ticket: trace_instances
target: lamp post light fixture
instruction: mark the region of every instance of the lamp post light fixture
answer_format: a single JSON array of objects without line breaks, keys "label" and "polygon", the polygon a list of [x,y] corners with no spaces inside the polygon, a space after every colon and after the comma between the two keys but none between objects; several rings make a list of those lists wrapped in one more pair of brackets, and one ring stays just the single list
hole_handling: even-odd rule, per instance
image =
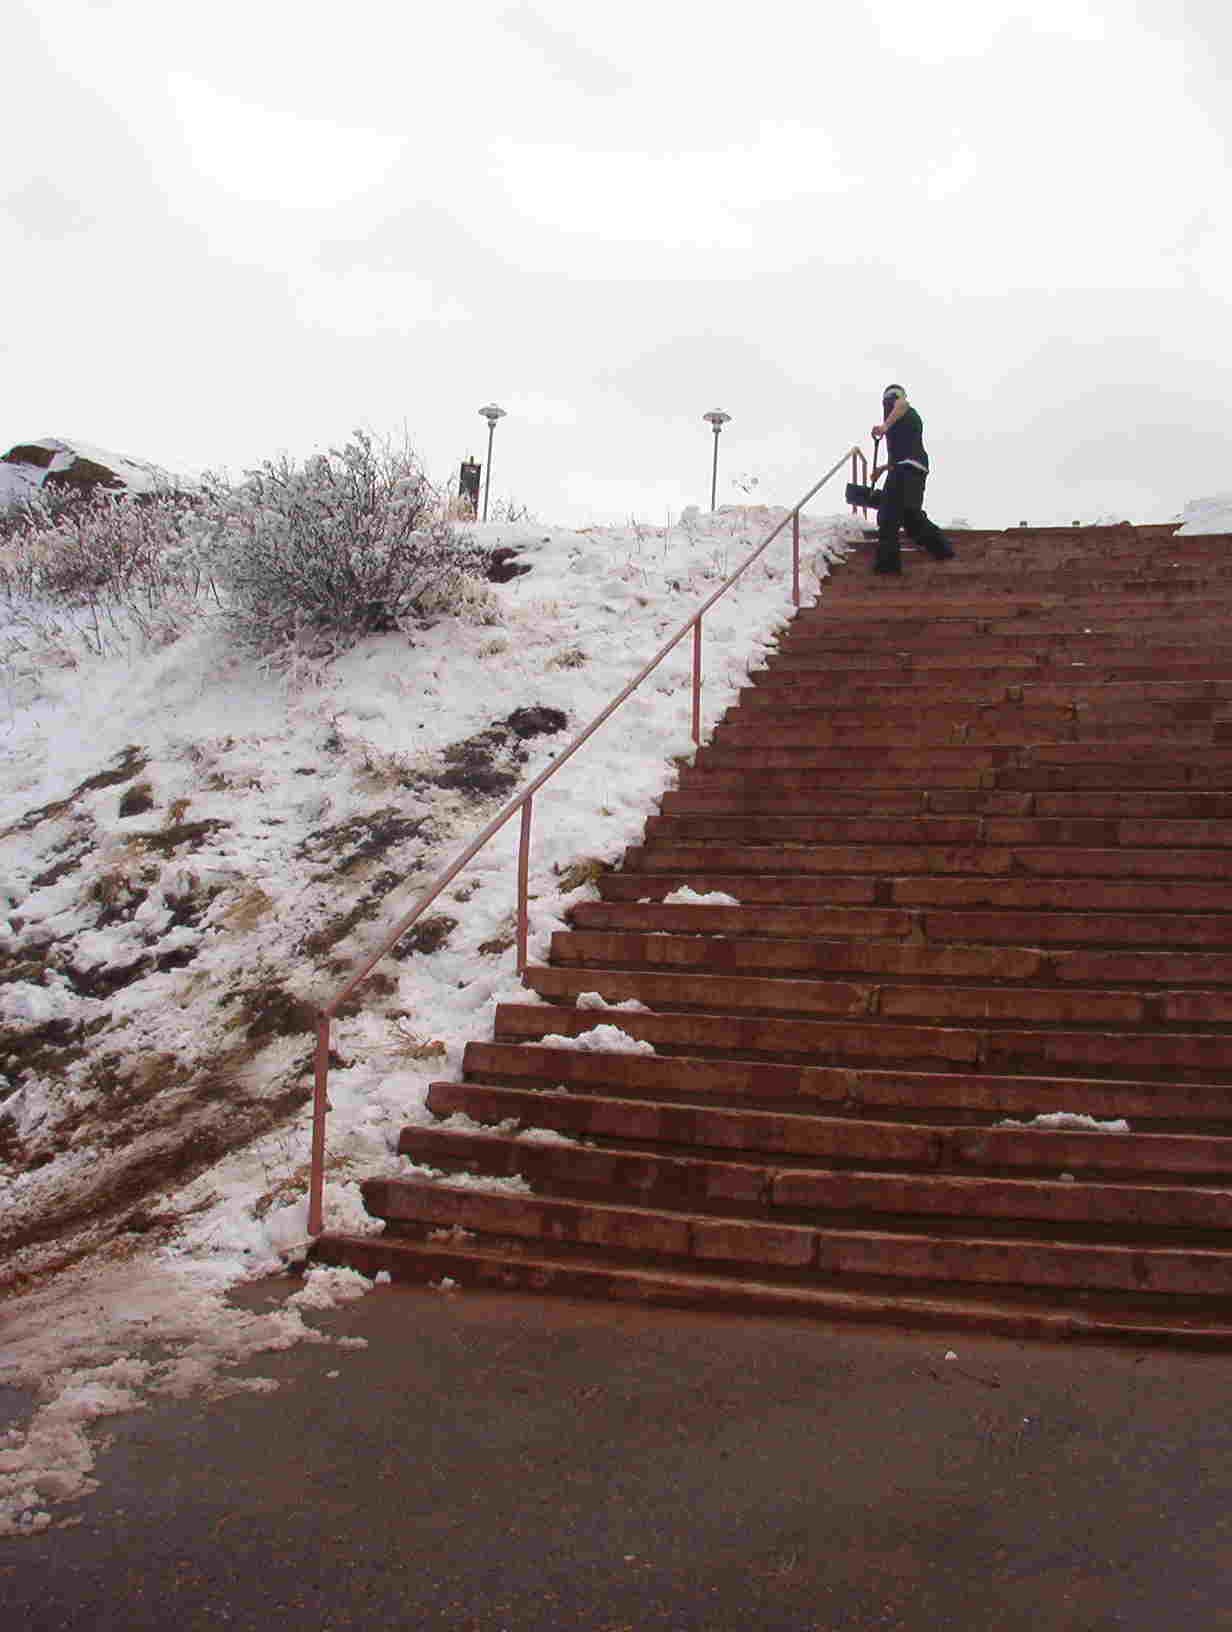
[{"label": "lamp post light fixture", "polygon": [[483,508],[483,522],[487,521],[493,435],[496,423],[501,417],[505,417],[505,410],[494,404],[489,404],[479,410],[480,415],[487,420],[489,429],[487,458],[485,474]]},{"label": "lamp post light fixture", "polygon": [[717,481],[717,464],[719,435],[723,425],[729,421],[732,416],[720,410],[712,410],[701,416],[712,425],[714,436],[714,450],[712,468],[712,478],[711,509],[713,513],[716,503]]}]

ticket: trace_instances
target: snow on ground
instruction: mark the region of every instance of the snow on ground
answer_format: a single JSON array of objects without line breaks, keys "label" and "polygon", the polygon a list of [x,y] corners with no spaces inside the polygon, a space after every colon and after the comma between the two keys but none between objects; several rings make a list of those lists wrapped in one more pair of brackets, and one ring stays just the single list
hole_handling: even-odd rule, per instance
[{"label": "snow on ground", "polygon": [[[477,528],[487,544],[514,548],[530,570],[477,601],[471,615],[367,640],[340,659],[277,669],[236,650],[218,618],[206,618],[169,646],[91,657],[67,629],[49,645],[21,619],[0,628],[0,1287],[8,1287],[0,1384],[36,1390],[39,1405],[29,1429],[0,1436],[0,1535],[46,1527],[56,1505],[91,1489],[91,1425],[159,1393],[273,1386],[227,1376],[252,1354],[316,1336],[302,1315],[370,1284],[345,1272],[314,1270],[305,1290],[263,1314],[233,1307],[227,1289],[292,1261],[305,1242],[312,1011],[507,799],[589,722],[783,515],[763,507],[736,507],[668,529],[640,525],[575,532],[528,524]],[[401,1168],[393,1146],[404,1123],[431,1120],[423,1101],[431,1079],[456,1073],[465,1041],[490,1035],[495,1001],[529,998],[514,969],[516,820],[470,863],[335,1025],[326,1197],[328,1226],[370,1230],[357,1180]],[[531,956],[541,958],[570,905],[593,894],[594,863],[615,863],[690,750],[690,640],[684,641],[534,802]],[[720,714],[790,612],[790,542],[785,534],[704,621],[704,718]],[[854,532],[843,515],[803,522],[808,597]],[[585,1046],[640,1047],[612,1024],[598,1024]]]},{"label": "snow on ground", "polygon": [[1189,501],[1184,507],[1181,525],[1176,536],[1195,536],[1207,534],[1232,534],[1232,492]]}]

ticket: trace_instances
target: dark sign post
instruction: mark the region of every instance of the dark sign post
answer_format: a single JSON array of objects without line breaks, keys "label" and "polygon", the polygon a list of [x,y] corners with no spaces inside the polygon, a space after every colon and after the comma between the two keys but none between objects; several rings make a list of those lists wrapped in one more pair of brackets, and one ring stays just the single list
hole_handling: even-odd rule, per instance
[{"label": "dark sign post", "polygon": [[469,502],[471,514],[477,517],[479,508],[479,493],[481,465],[468,456],[460,465],[459,486],[459,496]]}]

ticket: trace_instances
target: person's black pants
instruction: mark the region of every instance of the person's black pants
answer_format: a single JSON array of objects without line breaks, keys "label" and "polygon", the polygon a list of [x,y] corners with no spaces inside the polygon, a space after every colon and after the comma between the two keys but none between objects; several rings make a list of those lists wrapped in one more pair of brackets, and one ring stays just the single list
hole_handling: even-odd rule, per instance
[{"label": "person's black pants", "polygon": [[923,507],[926,473],[912,466],[897,465],[888,472],[878,511],[878,536],[877,567],[881,570],[895,570],[900,564],[898,535],[901,526],[915,543],[923,547],[936,559],[948,559],[953,553],[950,543],[925,513]]}]

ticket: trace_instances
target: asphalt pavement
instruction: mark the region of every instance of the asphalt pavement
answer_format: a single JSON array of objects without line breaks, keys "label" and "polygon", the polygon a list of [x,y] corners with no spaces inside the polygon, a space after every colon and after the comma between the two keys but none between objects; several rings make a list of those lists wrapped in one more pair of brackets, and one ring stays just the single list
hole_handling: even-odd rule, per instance
[{"label": "asphalt pavement", "polygon": [[[55,1514],[80,1521],[0,1546],[0,1626],[45,1629],[364,1628],[619,1632],[870,1632],[875,1629],[1083,1632],[1232,1628],[1232,1356],[1009,1342],[462,1292],[382,1288],[318,1321],[330,1333],[368,1338],[365,1350],[301,1346],[247,1368],[282,1384],[275,1393],[158,1404],[108,1423],[96,1494]],[[268,1282],[246,1296],[266,1300],[288,1289]]]}]

